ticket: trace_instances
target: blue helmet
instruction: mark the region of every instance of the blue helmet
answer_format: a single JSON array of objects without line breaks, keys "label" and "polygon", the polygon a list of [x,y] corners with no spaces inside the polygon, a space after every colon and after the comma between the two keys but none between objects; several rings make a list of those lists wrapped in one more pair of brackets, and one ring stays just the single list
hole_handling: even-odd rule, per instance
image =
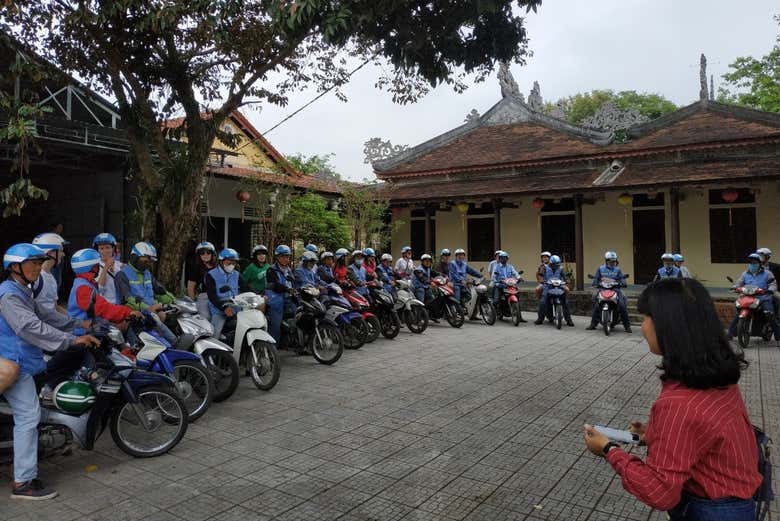
[{"label": "blue helmet", "polygon": [[285,245],[278,245],[275,249],[274,254],[278,256],[281,255],[291,255],[291,250],[289,246]]},{"label": "blue helmet", "polygon": [[145,256],[150,258],[155,261],[157,260],[157,250],[151,243],[142,241],[135,244],[131,251],[131,255],[135,255],[137,257],[141,257]]},{"label": "blue helmet", "polygon": [[363,252],[364,256],[369,257],[375,257],[376,255],[375,249],[368,247],[363,250]]},{"label": "blue helmet", "polygon": [[318,249],[316,245],[310,243],[305,246],[305,250],[308,251],[312,252],[317,253]]},{"label": "blue helmet", "polygon": [[213,244],[207,241],[203,241],[198,244],[195,249],[196,253],[205,250],[209,251],[216,254],[216,250]]},{"label": "blue helmet", "polygon": [[219,252],[218,261],[227,260],[225,259],[239,260],[239,256],[238,252],[234,249],[230,248],[225,248]]},{"label": "blue helmet", "polygon": [[557,255],[552,255],[549,260],[549,263],[553,265],[556,265],[561,264],[561,258]]},{"label": "blue helmet", "polygon": [[40,234],[33,239],[32,243],[44,251],[57,250],[63,250],[63,245],[67,243],[60,235],[50,232]]},{"label": "blue helmet", "polygon": [[93,240],[93,248],[96,249],[99,245],[104,244],[115,246],[117,245],[117,241],[115,237],[111,234],[106,232],[104,232],[97,235]]},{"label": "blue helmet", "polygon": [[450,250],[447,248],[441,249],[440,256],[450,256],[451,254]]},{"label": "blue helmet", "polygon": [[99,264],[100,256],[96,250],[91,248],[85,248],[74,253],[70,260],[71,266],[75,274],[82,274],[91,271],[95,265]]},{"label": "blue helmet", "polygon": [[617,253],[613,251],[606,251],[604,255],[605,260],[610,261],[617,261],[618,259]]},{"label": "blue helmet", "polygon": [[21,243],[11,246],[5,253],[3,259],[3,265],[4,269],[9,269],[12,264],[19,263],[30,260],[45,260],[49,258],[44,250],[35,245],[28,243]]},{"label": "blue helmet", "polygon": [[345,248],[340,248],[336,250],[335,255],[335,259],[340,259],[345,257],[349,255],[349,251]]},{"label": "blue helmet", "polygon": [[676,253],[672,255],[675,262],[683,262],[684,260],[684,259],[683,255],[679,253]]}]

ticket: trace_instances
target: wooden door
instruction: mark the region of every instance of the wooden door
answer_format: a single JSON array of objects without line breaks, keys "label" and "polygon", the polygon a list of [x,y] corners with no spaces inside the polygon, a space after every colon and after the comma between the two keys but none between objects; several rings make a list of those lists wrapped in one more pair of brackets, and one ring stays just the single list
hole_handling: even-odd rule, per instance
[{"label": "wooden door", "polygon": [[633,212],[633,240],[634,270],[628,283],[645,284],[652,281],[655,273],[660,266],[660,258],[666,248],[665,235],[665,211],[661,209],[635,210]]}]

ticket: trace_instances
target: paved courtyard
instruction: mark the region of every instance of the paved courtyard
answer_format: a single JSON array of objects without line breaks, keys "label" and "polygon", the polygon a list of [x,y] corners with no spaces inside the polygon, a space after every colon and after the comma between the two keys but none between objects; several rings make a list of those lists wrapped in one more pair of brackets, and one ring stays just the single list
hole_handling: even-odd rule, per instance
[{"label": "paved courtyard", "polygon": [[[648,353],[637,327],[631,336],[619,331],[611,336],[583,330],[587,319],[576,317],[577,329],[557,331],[547,326],[467,323],[461,330],[435,324],[423,335],[415,336],[404,330],[395,341],[380,340],[356,352],[348,351],[334,367],[320,366],[310,358],[284,357],[280,383],[271,393],[258,392],[245,377],[233,399],[213,406],[201,420],[191,426],[185,439],[170,455],[150,460],[134,460],[117,450],[106,432],[95,452],[77,451],[41,464],[41,475],[56,486],[62,497],[50,503],[10,502],[5,487],[0,496],[0,519],[20,521],[69,520],[227,521],[428,520],[662,520],[666,515],[649,510],[625,493],[608,464],[584,451],[581,428],[585,421],[623,427],[632,419],[644,420],[659,389],[654,357]],[[773,345],[748,350],[751,365],[741,383],[752,419],[780,440],[780,350]],[[10,481],[10,467],[0,466],[2,482]]]}]

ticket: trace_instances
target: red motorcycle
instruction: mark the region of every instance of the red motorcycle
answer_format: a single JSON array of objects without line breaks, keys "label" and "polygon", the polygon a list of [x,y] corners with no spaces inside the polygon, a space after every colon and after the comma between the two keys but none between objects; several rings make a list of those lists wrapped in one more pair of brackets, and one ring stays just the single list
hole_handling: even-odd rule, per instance
[{"label": "red motorcycle", "polygon": [[517,284],[523,279],[513,278],[502,279],[504,286],[501,290],[501,294],[496,311],[498,318],[511,317],[512,321],[515,326],[522,322],[526,322],[522,317],[519,300]]},{"label": "red motorcycle", "polygon": [[354,310],[360,313],[364,321],[367,328],[367,332],[365,342],[370,343],[378,338],[382,329],[380,322],[376,315],[370,311],[370,304],[367,298],[357,292],[355,288],[350,288],[344,291],[344,295]]},{"label": "red motorcycle", "polygon": [[[747,285],[739,287],[733,287],[732,290],[739,295],[736,300],[736,305],[739,315],[737,329],[737,337],[739,345],[744,349],[748,347],[751,336],[760,337],[767,341],[771,340],[773,332],[771,323],[773,319],[772,314],[766,311],[759,296],[770,293],[768,291],[753,285]],[[733,279],[727,277],[728,280],[733,283]]]},{"label": "red motorcycle", "polygon": [[[619,321],[620,317],[618,289],[623,285],[623,281],[607,277],[603,277],[599,280],[597,297],[598,307],[601,311],[600,318],[600,322],[606,336],[609,336],[611,331],[615,328]],[[594,279],[593,275],[588,274],[589,279]],[[630,277],[626,273],[624,279]]]},{"label": "red motorcycle", "polygon": [[437,276],[432,279],[430,288],[431,298],[425,305],[430,317],[436,319],[445,318],[452,327],[459,328],[465,323],[465,310],[458,301],[454,298],[454,290],[448,283],[447,277],[441,276]]}]

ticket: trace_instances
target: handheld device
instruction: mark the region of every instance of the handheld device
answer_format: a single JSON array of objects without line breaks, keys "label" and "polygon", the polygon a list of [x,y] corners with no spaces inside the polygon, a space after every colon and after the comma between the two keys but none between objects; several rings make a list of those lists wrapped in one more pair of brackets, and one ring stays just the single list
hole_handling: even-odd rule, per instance
[{"label": "handheld device", "polygon": [[594,425],[594,429],[600,433],[608,437],[612,441],[636,445],[640,444],[640,437],[639,435],[626,430],[620,430],[604,426]]}]

